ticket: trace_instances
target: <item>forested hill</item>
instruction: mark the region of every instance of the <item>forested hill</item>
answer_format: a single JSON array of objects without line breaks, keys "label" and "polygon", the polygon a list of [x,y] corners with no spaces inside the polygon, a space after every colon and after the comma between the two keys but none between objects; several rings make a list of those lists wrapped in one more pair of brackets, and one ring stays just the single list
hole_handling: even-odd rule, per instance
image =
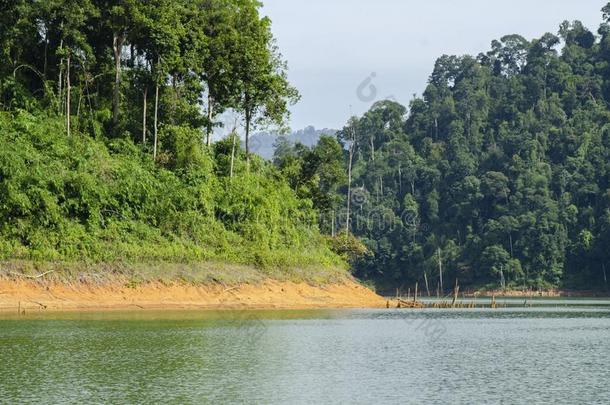
[{"label": "forested hill", "polygon": [[[343,260],[329,249],[327,239],[319,232],[311,200],[299,199],[275,167],[250,153],[249,134],[261,124],[285,125],[288,105],[298,99],[298,92],[286,81],[286,66],[271,34],[269,19],[259,16],[260,2],[253,0],[47,0],[0,1],[0,260],[115,262],[231,262],[266,268],[346,268]],[[232,110],[246,126],[246,147],[243,151],[236,133],[212,145],[211,136],[225,110]]]},{"label": "forested hill", "polygon": [[[606,288],[610,272],[610,8],[609,4],[603,11],[604,22],[595,34],[578,22],[562,22],[557,35],[549,33],[532,41],[513,34],[492,42],[491,51],[474,56],[442,56],[436,63],[423,97],[412,100],[408,109],[389,100],[376,103],[364,116],[352,119],[338,135],[344,146],[343,173],[348,172],[350,150],[353,158],[349,216],[345,202],[349,180],[345,175],[335,189],[341,198],[324,209],[338,214],[338,219],[350,218],[350,230],[364,241],[370,254],[356,263],[357,274],[386,286],[424,284],[427,278],[430,290],[436,291],[439,280],[439,263],[443,270],[446,290],[458,279],[462,285]],[[302,178],[309,179],[307,159],[319,162],[320,153],[281,150],[275,160],[288,173],[293,172],[301,155]]]},{"label": "forested hill", "polygon": [[[408,108],[391,101],[378,101],[363,117],[354,117],[336,134],[323,135],[313,147],[279,140],[272,163],[255,156],[249,133],[270,125],[285,130],[288,106],[300,97],[287,80],[287,67],[271,33],[269,19],[259,16],[260,4],[257,0],[49,0],[0,2],[0,258],[45,261],[224,261],[268,267],[342,267],[347,257],[358,275],[384,286],[425,285],[435,291],[442,267],[446,290],[458,278],[461,285],[607,288],[610,238],[610,3],[603,11],[604,22],[595,33],[578,22],[562,23],[558,32],[530,40],[514,34],[493,42],[491,51],[475,56],[443,56],[437,61],[423,97],[414,99]],[[211,136],[220,125],[222,112],[235,112],[245,127],[244,151],[233,128],[223,128],[228,137],[214,144]]]}]

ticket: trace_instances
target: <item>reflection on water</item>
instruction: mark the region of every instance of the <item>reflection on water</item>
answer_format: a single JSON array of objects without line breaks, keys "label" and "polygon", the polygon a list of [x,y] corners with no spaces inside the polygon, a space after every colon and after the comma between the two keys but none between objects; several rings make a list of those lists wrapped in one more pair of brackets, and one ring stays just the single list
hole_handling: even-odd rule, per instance
[{"label": "reflection on water", "polygon": [[610,397],[610,307],[589,305],[577,306],[464,310],[299,311],[155,312],[67,313],[21,316],[0,314],[0,403],[315,403],[549,403],[605,403]]}]

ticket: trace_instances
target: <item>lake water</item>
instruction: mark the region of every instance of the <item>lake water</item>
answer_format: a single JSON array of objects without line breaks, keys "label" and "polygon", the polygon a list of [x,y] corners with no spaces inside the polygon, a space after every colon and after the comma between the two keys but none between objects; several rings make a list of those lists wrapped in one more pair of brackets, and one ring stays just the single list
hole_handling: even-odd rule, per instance
[{"label": "lake water", "polygon": [[163,312],[52,314],[19,316],[7,314],[0,315],[0,403],[75,403],[212,403],[292,404],[349,403],[375,404],[442,403],[456,404],[493,403],[610,403],[610,307],[592,302],[575,306],[568,302],[555,301],[549,306],[487,310],[423,310],[301,311],[246,312]]}]

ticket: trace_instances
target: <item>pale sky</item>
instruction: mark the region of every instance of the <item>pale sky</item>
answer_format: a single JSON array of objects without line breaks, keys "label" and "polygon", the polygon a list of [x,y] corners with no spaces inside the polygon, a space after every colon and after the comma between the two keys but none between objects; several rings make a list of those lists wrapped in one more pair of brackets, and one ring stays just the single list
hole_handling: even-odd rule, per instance
[{"label": "pale sky", "polygon": [[[289,79],[301,91],[302,99],[292,110],[291,126],[294,131],[310,125],[320,128],[341,128],[350,115],[350,104],[354,114],[362,114],[377,100],[392,97],[406,106],[414,93],[421,94],[437,57],[446,54],[477,54],[489,50],[491,41],[507,34],[518,33],[529,39],[542,36],[546,32],[557,33],[560,23],[565,20],[580,20],[596,34],[602,19],[601,9],[609,0],[338,0],[264,0],[263,12],[272,19],[274,32],[281,51],[289,65]],[[372,74],[376,75],[371,82],[376,90],[376,95],[365,85],[358,96],[357,88]]]}]

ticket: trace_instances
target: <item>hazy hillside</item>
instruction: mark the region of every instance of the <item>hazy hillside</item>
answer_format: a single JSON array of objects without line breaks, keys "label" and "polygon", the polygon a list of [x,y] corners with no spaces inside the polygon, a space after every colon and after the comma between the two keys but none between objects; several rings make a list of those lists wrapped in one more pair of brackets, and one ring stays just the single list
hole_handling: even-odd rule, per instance
[{"label": "hazy hillside", "polygon": [[276,133],[268,132],[260,132],[252,136],[251,143],[251,148],[253,152],[268,160],[272,158],[275,150],[275,144],[278,137],[283,136],[293,145],[299,143],[309,147],[314,146],[319,140],[321,135],[335,135],[338,130],[332,129],[317,129],[311,125],[306,128],[293,132],[288,135],[280,135]]}]

